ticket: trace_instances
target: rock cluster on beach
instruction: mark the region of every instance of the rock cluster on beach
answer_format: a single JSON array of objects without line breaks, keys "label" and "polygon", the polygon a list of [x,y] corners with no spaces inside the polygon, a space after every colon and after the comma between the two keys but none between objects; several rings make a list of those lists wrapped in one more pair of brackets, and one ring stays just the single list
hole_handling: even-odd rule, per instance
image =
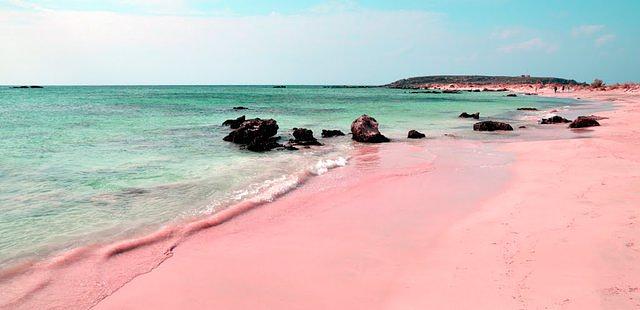
[{"label": "rock cluster on beach", "polygon": [[345,135],[342,131],[338,130],[327,130],[323,129],[321,133],[321,135],[323,138],[327,138],[339,136],[345,136]]},{"label": "rock cluster on beach", "polygon": [[353,121],[351,127],[352,139],[359,142],[374,143],[390,142],[388,138],[381,134],[378,128],[379,126],[377,121],[373,118],[365,114],[359,117]]},{"label": "rock cluster on beach", "polygon": [[[292,134],[294,138],[284,145],[277,142],[281,138],[276,136],[279,127],[274,119],[247,119],[244,115],[235,119],[226,120],[222,125],[228,126],[233,130],[223,140],[243,145],[248,150],[259,152],[280,148],[292,150],[297,150],[296,146],[319,146],[324,145],[314,137],[312,130],[305,128],[293,128]],[[365,114],[354,120],[351,125],[352,139],[359,142],[372,143],[390,142],[390,140],[380,133],[378,120]],[[589,116],[580,116],[572,122],[572,121],[559,116],[555,116],[541,120],[541,124],[571,123],[569,128],[579,128],[600,126],[597,120],[604,118],[593,115]],[[488,120],[475,123],[473,127],[473,131],[514,131],[513,127],[509,123]],[[341,131],[335,129],[331,130],[324,129],[321,134],[322,138],[327,138],[346,135]],[[407,135],[407,139],[422,139],[427,135],[415,130],[410,130]],[[460,118],[468,118],[479,119],[479,112],[471,114],[464,112],[459,115]],[[537,111],[536,108],[523,107],[517,109],[524,111]],[[527,126],[519,126],[523,130]]]},{"label": "rock cluster on beach", "polygon": [[294,139],[291,139],[290,142],[291,144],[307,146],[312,145],[322,145],[313,135],[313,131],[309,129],[303,128],[293,128],[293,133]]},{"label": "rock cluster on beach", "polygon": [[600,126],[600,125],[595,116],[580,116],[574,120],[569,126],[571,128],[582,128],[587,127]]},{"label": "rock cluster on beach", "polygon": [[473,129],[475,131],[512,131],[513,129],[511,125],[503,122],[491,121],[483,121],[474,124]]},{"label": "rock cluster on beach", "polygon": [[426,135],[422,133],[415,130],[410,130],[408,133],[408,134],[407,138],[412,139],[421,139],[426,137]]},{"label": "rock cluster on beach", "polygon": [[243,145],[249,150],[259,152],[267,151],[282,146],[281,144],[277,143],[278,137],[274,137],[277,133],[278,127],[277,122],[273,119],[264,119],[256,118],[254,119],[245,120],[239,127],[228,134],[223,140]]},{"label": "rock cluster on beach", "polygon": [[478,112],[472,114],[466,113],[468,112],[464,112],[459,115],[459,118],[468,118],[479,119],[479,117],[480,113]]},{"label": "rock cluster on beach", "polygon": [[541,124],[552,124],[565,123],[569,123],[572,121],[567,119],[556,115],[552,117],[544,119],[541,120]]}]

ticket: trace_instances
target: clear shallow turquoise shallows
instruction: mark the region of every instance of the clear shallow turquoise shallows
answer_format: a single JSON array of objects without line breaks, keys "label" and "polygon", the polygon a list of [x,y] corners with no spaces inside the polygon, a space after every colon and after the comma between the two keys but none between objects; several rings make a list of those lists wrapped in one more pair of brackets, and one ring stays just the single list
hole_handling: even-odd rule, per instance
[{"label": "clear shallow turquoise shallows", "polygon": [[[403,140],[408,129],[417,129],[434,138],[450,131],[471,138],[477,137],[470,131],[471,121],[456,118],[459,113],[480,111],[481,115],[517,121],[516,107],[529,106],[540,108],[568,105],[572,101],[531,96],[508,98],[502,93],[414,94],[407,91],[381,88],[361,89],[331,89],[319,87],[290,86],[284,89],[267,86],[132,86],[106,87],[47,87],[43,89],[14,89],[0,86],[0,266],[22,258],[41,257],[52,252],[89,243],[109,241],[183,219],[209,213],[240,200],[249,198],[269,186],[290,182],[290,176],[313,166],[321,160],[346,157],[353,145],[348,137],[321,140],[326,146],[298,152],[277,151],[261,154],[248,152],[221,140],[230,130],[219,125],[226,119],[234,118],[244,114],[248,117],[275,118],[280,126],[280,135],[287,140],[293,127],[308,127],[318,136],[322,129],[340,129],[348,133],[351,121],[364,112],[378,119],[383,133],[396,140]],[[234,106],[249,107],[247,111],[233,111]]]}]

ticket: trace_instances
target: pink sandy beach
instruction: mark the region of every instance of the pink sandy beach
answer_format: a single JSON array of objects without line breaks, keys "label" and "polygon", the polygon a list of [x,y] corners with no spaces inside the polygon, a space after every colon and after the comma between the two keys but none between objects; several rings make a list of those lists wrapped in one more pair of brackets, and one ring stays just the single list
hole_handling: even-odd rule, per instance
[{"label": "pink sandy beach", "polygon": [[456,158],[442,158],[429,165],[424,150],[433,147],[428,141],[391,146],[371,146],[353,158],[350,165],[314,179],[303,187],[266,206],[254,209],[216,227],[194,235],[174,249],[172,256],[150,272],[138,276],[95,306],[99,309],[399,309],[640,309],[640,124],[640,95],[621,91],[585,92],[561,95],[613,102],[618,109],[599,114],[610,118],[601,122],[602,126],[585,130],[591,138],[498,143],[489,146],[460,141],[461,156],[473,157],[474,148],[492,148],[507,156],[483,157],[469,161],[467,166],[455,166]]},{"label": "pink sandy beach", "polygon": [[[640,309],[640,127],[640,94],[636,91],[583,91],[555,94],[613,103],[617,109],[600,113],[602,126],[571,132],[575,139],[506,139],[490,142],[455,139],[433,139],[358,147],[346,166],[308,180],[303,186],[265,205],[240,205],[186,226],[169,227],[152,235],[101,248],[97,246],[75,250],[50,261],[20,266],[0,274],[0,308],[55,309],[286,309]],[[566,125],[552,125],[559,131],[568,132]]]}]

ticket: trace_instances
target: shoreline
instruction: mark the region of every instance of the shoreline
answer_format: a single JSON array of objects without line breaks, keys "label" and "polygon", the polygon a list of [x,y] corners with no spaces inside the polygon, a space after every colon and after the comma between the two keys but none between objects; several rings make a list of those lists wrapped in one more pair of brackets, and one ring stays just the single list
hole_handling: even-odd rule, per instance
[{"label": "shoreline", "polygon": [[[176,249],[174,242],[175,232],[170,229],[159,232],[150,236],[138,239],[133,243],[127,243],[130,241],[124,241],[110,249],[117,254],[126,252],[120,252],[119,247],[122,247],[122,249],[129,249],[133,246],[137,245],[138,242],[142,242],[143,245],[146,244],[152,245],[149,247],[144,247],[147,251],[150,247],[157,256],[156,258],[149,257],[149,261],[145,261],[146,267],[142,266],[135,266],[133,267],[140,268],[138,272],[142,275],[136,277],[132,280],[127,280],[123,282],[128,283],[120,290],[116,287],[112,287],[100,294],[111,295],[102,302],[98,304],[98,308],[102,307],[109,308],[110,305],[117,308],[119,306],[113,305],[118,303],[118,298],[121,302],[124,297],[119,297],[128,293],[123,293],[124,289],[128,292],[134,291],[134,293],[143,293],[142,291],[136,290],[133,286],[140,282],[145,281],[144,279],[160,273],[167,264],[168,263],[177,260],[178,255],[185,255],[180,251],[188,251],[183,248],[187,245],[182,244]],[[466,218],[470,216],[469,214],[473,215],[484,211],[472,210],[474,211],[467,210],[469,213],[464,216],[460,214],[450,217],[446,219],[443,218],[440,224],[441,231],[430,231],[429,233],[431,238],[429,242],[433,243],[437,243],[441,242],[439,236],[445,234],[445,231],[449,229],[450,227],[454,227],[460,223],[463,222],[462,218]],[[254,216],[254,214],[262,214],[261,216],[265,217],[274,216],[277,218],[281,218],[284,216],[281,214],[279,215],[272,213],[276,211],[272,211],[270,207],[268,210],[266,208],[262,208],[257,212],[240,212],[230,217],[235,219],[234,220],[219,227],[212,231],[216,231],[227,226],[243,227],[241,225],[241,223],[245,223],[244,225],[248,225],[244,229],[251,231],[251,225],[246,223],[243,218],[248,217]],[[298,189],[293,193],[287,195],[281,199],[269,204],[271,208],[273,204],[285,204],[288,202],[282,202],[282,200],[291,199],[295,199],[288,196],[294,196],[298,197],[302,195],[311,195],[307,191],[312,190],[307,187],[319,186],[323,186],[315,179],[319,178],[315,178],[306,185]],[[500,143],[488,143],[495,147],[508,154],[516,154],[519,152],[517,148],[513,149],[509,147],[511,147],[515,144],[523,144],[532,143],[536,141],[519,141],[518,142]],[[394,175],[398,173],[398,171],[405,171],[399,174],[398,179],[408,178],[417,171],[421,171],[421,169],[429,169],[424,167],[416,169],[416,167],[410,168],[406,168],[403,170],[396,167],[389,167],[391,170],[395,169]],[[126,264],[127,256],[134,256],[139,254],[135,250],[129,252],[125,255],[115,255],[117,260],[113,262],[116,266],[122,267],[122,263]],[[380,160],[384,161],[393,156],[397,156],[397,154],[393,155],[393,151],[384,151],[385,156],[377,155],[379,162]],[[436,143],[449,143],[459,145],[463,143],[482,144],[481,142],[473,142],[460,140],[454,142],[440,141]],[[405,142],[400,144],[402,145],[397,147],[398,149],[404,147],[408,147],[410,148],[416,145],[412,142]],[[323,205],[323,203],[319,203],[314,207],[322,209],[327,209],[324,211],[332,209],[329,206]],[[204,220],[198,224],[193,224],[196,226],[202,225],[205,226],[210,225],[210,221]],[[474,196],[476,200],[493,199],[492,197],[488,197],[480,198],[481,194],[478,193],[477,196]],[[401,161],[413,156],[404,154],[405,157],[396,157],[396,160]],[[542,140],[544,141],[537,141],[539,143],[542,145],[552,144],[552,141]],[[202,232],[197,235],[189,236],[189,239],[196,239],[201,238]],[[428,252],[423,252],[423,257],[427,257],[427,254],[434,253],[432,252],[436,250],[430,248]],[[434,142],[434,140],[424,140],[428,143],[422,143],[428,145],[426,149],[427,150],[432,146],[428,144]],[[71,255],[71,257],[82,257],[83,255],[82,251],[79,251],[79,253],[74,253],[77,255]],[[274,223],[266,219],[264,224],[270,226],[274,226]],[[340,175],[340,172],[334,171],[328,174],[332,177],[335,175]],[[481,191],[486,196],[491,190],[486,188]],[[599,134],[599,130],[609,126],[604,126],[602,127],[596,128],[595,133],[597,135]],[[70,263],[64,258],[63,261],[57,263],[64,265]],[[231,243],[229,243],[226,248],[222,248],[225,249],[232,248],[235,246]],[[347,193],[341,192],[345,197],[349,197],[353,193]],[[558,143],[567,142],[566,138],[561,140],[557,140],[557,144]],[[303,214],[302,220],[307,220],[304,216],[310,216],[314,214]],[[240,228],[235,228],[239,230],[231,233],[232,235],[239,234]],[[260,206],[248,206],[247,209],[254,209]],[[336,196],[330,195],[325,200],[330,200]],[[236,211],[245,211],[244,207],[238,209],[234,209]],[[369,156],[372,154],[364,154],[364,157],[377,157],[375,156]],[[293,212],[293,207],[289,206],[288,208],[284,208]],[[228,300],[228,302],[232,302],[240,297],[235,295],[236,299]],[[500,196],[500,193],[494,193],[490,196]],[[117,291],[113,294],[107,292],[109,290]],[[222,234],[224,238],[232,238],[227,235]],[[86,272],[90,270],[80,268],[78,269]],[[214,220],[213,221],[215,226],[221,223],[219,223]],[[216,232],[212,232],[213,235],[221,234],[222,233]],[[171,266],[180,265],[177,263],[171,263]],[[505,192],[510,191],[507,189],[503,189],[500,191]],[[386,193],[381,192],[383,198],[385,193],[387,196],[390,193]],[[603,112],[603,115],[607,115],[611,112]],[[175,280],[171,276],[167,276],[168,279]],[[327,285],[331,285],[331,281],[324,283]],[[188,242],[197,243],[197,242],[192,240],[188,240]],[[394,182],[391,182],[387,185],[393,186]],[[419,199],[414,197],[413,201],[419,201]],[[210,231],[205,231],[205,234],[209,233],[213,230],[208,230]],[[340,239],[341,235],[336,235],[335,237]],[[183,236],[178,236],[178,239],[182,240]],[[176,256],[174,256],[174,249],[177,251]],[[620,106],[618,109],[610,113],[614,113],[620,109]],[[166,277],[158,276],[162,279],[167,279]],[[49,297],[56,297],[54,293],[53,295],[49,295]],[[478,201],[473,201],[473,204],[476,205]],[[296,229],[302,229],[301,227],[295,226]],[[254,233],[253,238],[259,237]],[[198,252],[194,249],[191,254]],[[40,283],[33,286],[35,287],[39,287]],[[315,241],[322,241],[322,239],[315,239]],[[343,230],[348,230],[349,226],[344,226],[347,227]],[[171,274],[176,277],[175,271]],[[375,220],[380,220],[380,218],[372,218]],[[165,240],[174,240],[169,242],[165,242]],[[233,259],[228,262],[233,264]],[[406,192],[410,194],[414,192],[408,191]],[[307,196],[308,200],[313,196]],[[179,270],[179,267],[173,267],[177,270]],[[162,273],[165,275],[168,273],[166,271]],[[370,304],[375,307],[376,303],[375,303]],[[518,166],[518,163],[514,163],[513,165]],[[482,206],[478,207],[473,207],[482,209]],[[410,211],[415,211],[419,209],[413,209]],[[191,257],[192,259],[196,259],[198,257]],[[234,304],[227,304],[227,306],[231,306]],[[602,98],[595,98],[594,99],[599,100]],[[159,292],[154,292],[154,296]],[[118,271],[116,267],[116,270],[109,270],[112,271]],[[292,240],[298,242],[301,240]],[[159,256],[162,259],[157,260]],[[279,306],[288,306],[286,304]],[[157,240],[161,240],[161,241],[156,243]],[[588,99],[586,95],[584,99]],[[395,180],[396,184],[399,180]],[[171,258],[170,260],[166,260],[167,258]],[[49,285],[48,283],[42,287]],[[263,284],[267,285],[270,283],[265,283]],[[230,296],[227,298],[231,298],[234,296]],[[486,205],[486,202],[481,205]],[[236,217],[237,215],[241,215],[237,218]],[[358,301],[363,303],[363,300]],[[155,267],[160,266],[159,269]],[[211,239],[206,242],[212,241]],[[401,240],[394,240],[397,241],[403,241]],[[165,250],[170,249],[168,252]],[[464,195],[462,192],[460,195]],[[345,204],[349,204],[346,201]],[[384,211],[388,213],[388,210]],[[406,217],[404,220],[408,220]],[[295,233],[294,231],[289,233]],[[136,259],[140,259],[137,256]],[[149,266],[153,266],[150,269]],[[239,265],[238,268],[242,268]],[[197,271],[196,269],[191,271]],[[232,278],[227,280],[233,280]],[[287,304],[290,306],[293,304]],[[580,140],[585,140],[583,139],[577,139]],[[365,189],[359,189],[362,190],[367,190]],[[442,203],[445,204],[444,200]],[[341,182],[345,181],[343,179]],[[156,240],[155,238],[160,238]],[[182,266],[187,266],[183,264]],[[348,299],[344,301],[349,301]],[[92,302],[91,304],[96,304]],[[27,304],[22,304],[23,306]],[[611,121],[609,120],[604,122]],[[556,143],[554,140],[553,143]],[[501,186],[496,185],[497,187]],[[26,296],[31,295],[27,294]],[[141,306],[142,304],[137,305]],[[504,146],[501,144],[505,144]],[[388,157],[385,159],[384,157]],[[353,187],[351,190],[353,191]],[[181,235],[181,233],[177,235]],[[169,236],[169,238],[165,237]],[[301,246],[303,245],[299,244]]]}]

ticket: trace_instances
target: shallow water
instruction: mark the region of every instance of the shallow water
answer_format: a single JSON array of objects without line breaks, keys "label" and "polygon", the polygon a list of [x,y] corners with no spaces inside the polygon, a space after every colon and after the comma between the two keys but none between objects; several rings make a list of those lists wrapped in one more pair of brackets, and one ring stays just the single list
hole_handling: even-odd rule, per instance
[{"label": "shallow water", "polygon": [[[164,224],[214,212],[236,202],[272,192],[275,186],[284,191],[298,184],[301,170],[319,174],[331,167],[345,164],[353,144],[348,137],[321,139],[325,146],[302,150],[298,152],[276,151],[260,154],[249,152],[221,140],[230,130],[220,125],[224,120],[241,116],[277,119],[280,129],[279,133],[286,141],[293,127],[310,127],[319,138],[320,129],[339,129],[347,133],[352,120],[364,113],[374,116],[381,124],[382,133],[397,141],[404,140],[409,129],[419,130],[431,137],[442,137],[445,132],[465,138],[497,139],[517,135],[480,135],[470,130],[473,121],[456,118],[461,111],[480,112],[482,117],[507,120],[516,125],[533,123],[543,112],[514,112],[517,107],[535,107],[543,110],[561,106],[575,106],[577,102],[565,99],[553,99],[534,96],[504,97],[505,93],[415,94],[408,91],[381,88],[359,89],[333,89],[318,87],[289,87],[282,89],[263,86],[127,86],[123,87],[47,87],[43,89],[0,89],[0,266],[21,258],[45,256],[55,251],[90,243],[107,241],[154,229]],[[244,111],[233,111],[234,106],[249,107]]]}]

